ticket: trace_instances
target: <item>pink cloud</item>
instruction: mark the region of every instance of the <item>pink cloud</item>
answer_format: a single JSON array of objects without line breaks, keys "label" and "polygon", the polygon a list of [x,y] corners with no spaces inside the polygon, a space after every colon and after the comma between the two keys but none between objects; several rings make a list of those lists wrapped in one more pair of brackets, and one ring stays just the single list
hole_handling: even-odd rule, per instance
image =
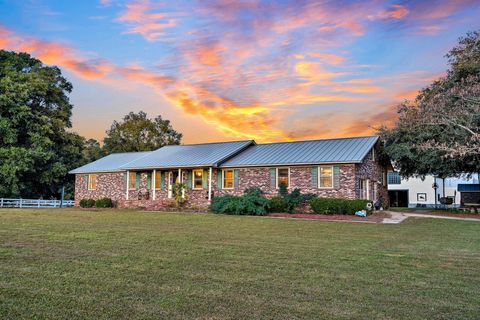
[{"label": "pink cloud", "polygon": [[407,7],[402,5],[397,4],[393,4],[389,9],[381,11],[375,15],[371,15],[367,17],[371,20],[384,19],[391,19],[398,20],[403,18],[409,14],[409,11]]},{"label": "pink cloud", "polygon": [[161,8],[161,6],[157,4],[153,4],[148,0],[138,0],[134,2],[126,5],[126,9],[117,19],[117,21],[127,23],[128,33],[137,33],[143,36],[147,41],[154,41],[166,35],[164,30],[176,26],[177,20],[170,17],[168,13],[155,12]]}]

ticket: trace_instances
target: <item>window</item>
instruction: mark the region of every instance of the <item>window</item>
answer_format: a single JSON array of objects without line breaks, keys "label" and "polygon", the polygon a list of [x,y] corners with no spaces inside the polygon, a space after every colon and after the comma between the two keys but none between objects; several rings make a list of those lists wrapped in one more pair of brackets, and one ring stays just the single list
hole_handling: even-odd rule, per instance
[{"label": "window", "polygon": [[359,198],[362,199],[367,199],[367,181],[363,179],[360,179],[359,182]]},{"label": "window", "polygon": [[223,188],[226,189],[233,189],[234,187],[234,170],[223,170]]},{"label": "window", "polygon": [[388,185],[387,184],[387,174],[386,170],[382,170],[381,180],[381,184],[384,186]]},{"label": "window", "polygon": [[284,185],[288,188],[289,186],[289,168],[277,168],[277,188],[279,188],[279,186]]},{"label": "window", "polygon": [[135,190],[136,188],[136,172],[131,172],[127,173],[129,174],[129,190]]},{"label": "window", "polygon": [[203,169],[199,170],[193,170],[193,178],[194,176],[193,183],[193,189],[203,189]]},{"label": "window", "polygon": [[401,178],[398,172],[389,172],[388,175],[388,184],[401,184]]},{"label": "window", "polygon": [[89,174],[88,177],[88,190],[96,190],[97,182],[97,175],[95,174]]},{"label": "window", "polygon": [[319,169],[319,187],[322,188],[333,188],[333,167],[331,166],[320,166]]},{"label": "window", "polygon": [[155,174],[155,189],[161,189],[161,173],[160,171],[156,171]]}]

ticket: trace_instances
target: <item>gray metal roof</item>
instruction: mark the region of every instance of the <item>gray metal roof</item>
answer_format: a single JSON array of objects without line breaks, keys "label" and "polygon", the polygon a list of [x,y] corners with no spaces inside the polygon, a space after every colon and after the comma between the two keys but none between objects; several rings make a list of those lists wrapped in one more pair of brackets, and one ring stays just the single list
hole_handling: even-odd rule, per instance
[{"label": "gray metal roof", "polygon": [[250,147],[236,156],[221,164],[221,167],[233,167],[252,166],[275,165],[312,164],[333,163],[360,163],[378,140],[378,136],[370,136],[368,137],[361,137],[304,141],[279,143],[259,144]]},{"label": "gray metal roof", "polygon": [[152,152],[130,152],[128,153],[119,153],[111,154],[100,159],[70,171],[69,173],[73,174],[84,173],[109,172],[125,171],[119,167],[142,157]]},{"label": "gray metal roof", "polygon": [[190,167],[215,166],[222,161],[236,154],[251,145],[256,144],[252,139],[246,141],[224,142],[215,143],[197,144],[186,145],[166,146],[154,151],[147,155],[121,166],[124,169],[173,168]]}]

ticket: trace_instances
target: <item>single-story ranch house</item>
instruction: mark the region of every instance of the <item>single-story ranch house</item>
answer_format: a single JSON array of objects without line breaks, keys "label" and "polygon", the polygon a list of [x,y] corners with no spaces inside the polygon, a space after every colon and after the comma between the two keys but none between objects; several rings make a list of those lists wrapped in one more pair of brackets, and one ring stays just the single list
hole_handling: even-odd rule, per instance
[{"label": "single-story ranch house", "polygon": [[277,195],[279,186],[284,183],[290,191],[297,188],[306,193],[314,193],[322,197],[338,197],[352,199],[367,199],[375,201],[381,197],[387,201],[388,197],[386,174],[391,167],[387,164],[382,164],[377,156],[379,147],[378,136],[260,144],[252,140],[244,141],[167,146],[151,152],[137,152],[112,154],[71,171],[75,176],[75,198],[77,206],[81,199],[97,199],[105,197],[112,198],[120,208],[141,207],[149,209],[161,209],[172,205],[174,194],[173,185],[180,182],[186,185],[183,195],[186,200],[186,206],[199,209],[206,209],[214,197],[224,195],[241,195],[246,188],[259,187],[267,197]]}]

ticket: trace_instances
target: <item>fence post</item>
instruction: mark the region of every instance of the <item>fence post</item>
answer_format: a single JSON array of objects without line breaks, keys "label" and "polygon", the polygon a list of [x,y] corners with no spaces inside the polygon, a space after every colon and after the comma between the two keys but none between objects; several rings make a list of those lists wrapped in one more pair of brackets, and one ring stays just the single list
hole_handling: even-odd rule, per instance
[{"label": "fence post", "polygon": [[40,208],[40,199],[38,199],[37,202],[37,207]]},{"label": "fence post", "polygon": [[22,208],[22,198],[20,198],[20,208]]},{"label": "fence post", "polygon": [[3,203],[4,199],[2,197],[0,200],[0,207],[3,207]]}]

